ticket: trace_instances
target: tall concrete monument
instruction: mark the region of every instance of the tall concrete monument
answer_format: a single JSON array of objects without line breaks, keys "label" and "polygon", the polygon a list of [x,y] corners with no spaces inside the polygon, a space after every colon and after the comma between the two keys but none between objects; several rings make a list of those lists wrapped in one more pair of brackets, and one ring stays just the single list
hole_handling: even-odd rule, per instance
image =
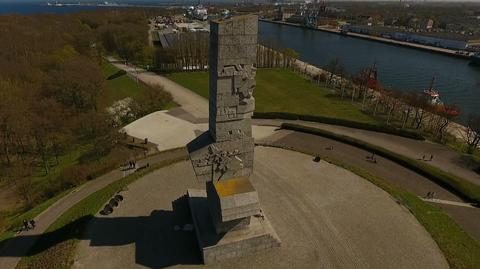
[{"label": "tall concrete monument", "polygon": [[253,170],[254,141],[252,135],[251,119],[255,106],[253,92],[255,88],[256,58],[258,27],[258,16],[247,15],[224,20],[212,21],[210,25],[209,92],[209,130],[187,145],[190,157],[197,179],[206,183],[206,190],[188,190],[189,202],[198,242],[201,250],[203,259],[206,264],[229,258],[242,256],[258,250],[279,246],[281,242],[261,209],[257,192],[249,180]]}]

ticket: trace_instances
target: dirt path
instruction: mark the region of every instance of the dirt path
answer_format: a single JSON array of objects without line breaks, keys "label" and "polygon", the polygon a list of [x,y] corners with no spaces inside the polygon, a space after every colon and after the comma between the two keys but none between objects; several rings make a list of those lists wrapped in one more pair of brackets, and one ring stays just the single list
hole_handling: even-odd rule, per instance
[{"label": "dirt path", "polygon": [[[91,194],[103,188],[111,183],[120,179],[129,174],[118,169],[113,171],[87,183],[74,190],[70,193],[55,203],[38,216],[35,220],[37,225],[35,229],[21,233],[20,236],[9,239],[0,250],[0,269],[14,269],[21,258],[26,255],[31,246],[35,243],[36,239],[59,217],[71,207]],[[186,156],[185,149],[173,150],[175,151],[166,152],[155,155],[143,160],[138,161],[138,166],[142,166],[147,163],[153,165],[164,160],[173,159],[182,156]]]}]

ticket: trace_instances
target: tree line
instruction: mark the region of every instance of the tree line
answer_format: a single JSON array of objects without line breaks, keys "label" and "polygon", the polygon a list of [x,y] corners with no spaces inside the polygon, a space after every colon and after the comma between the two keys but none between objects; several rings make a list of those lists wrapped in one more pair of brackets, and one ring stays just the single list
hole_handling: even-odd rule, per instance
[{"label": "tree line", "polygon": [[[78,169],[68,175],[62,173],[62,167],[52,176],[51,169],[60,165],[61,157],[69,154],[79,148],[88,148],[88,154],[94,160],[98,160],[112,151],[121,139],[111,117],[99,101],[105,92],[106,78],[101,69],[105,55],[115,55],[133,62],[142,62],[148,59],[149,52],[147,26],[148,10],[130,10],[121,11],[90,12],[65,15],[10,15],[0,16],[0,191],[6,191],[9,187],[13,188],[25,206],[30,207],[84,180]],[[151,88],[137,100],[137,113],[142,114],[166,105],[172,97],[158,89]]]},{"label": "tree line", "polygon": [[[209,34],[201,32],[187,32],[183,33],[168,34],[171,42],[168,47],[156,47],[153,61],[154,67],[157,71],[166,72],[201,71],[208,69],[209,49]],[[298,57],[298,53],[292,49],[286,48],[281,48],[275,45],[275,42],[267,41],[257,45],[257,49],[256,66],[260,68],[286,68],[291,67],[293,63]]]},{"label": "tree line", "polygon": [[[431,99],[421,90],[413,91],[402,91],[384,87],[378,82],[376,66],[365,68],[354,74],[349,74],[340,59],[333,59],[325,65],[323,69],[314,67],[302,62],[297,62],[293,69],[307,76],[313,81],[332,89],[336,95],[360,106],[362,110],[374,116],[384,119],[386,124],[394,125],[401,128],[408,128],[429,133],[440,142],[445,142],[451,136],[449,132],[455,120],[459,120],[460,110],[457,106],[446,103],[440,104],[433,104]],[[468,152],[472,152],[480,145],[480,116],[472,114],[468,116],[464,127],[461,131],[464,142],[467,146]]]}]

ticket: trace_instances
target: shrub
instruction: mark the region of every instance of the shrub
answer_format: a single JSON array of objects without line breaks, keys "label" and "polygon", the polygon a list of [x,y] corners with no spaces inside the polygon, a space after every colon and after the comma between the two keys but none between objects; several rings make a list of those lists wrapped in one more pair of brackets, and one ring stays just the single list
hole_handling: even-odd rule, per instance
[{"label": "shrub", "polygon": [[322,123],[347,127],[390,134],[408,138],[418,140],[425,140],[425,138],[420,134],[416,132],[401,129],[390,126],[384,125],[378,125],[366,123],[352,121],[343,119],[332,118],[319,116],[309,115],[304,115],[286,112],[255,112],[252,118],[265,119],[274,119],[295,120],[299,120]]},{"label": "shrub", "polygon": [[393,152],[378,146],[373,145],[351,137],[340,135],[320,129],[294,124],[285,123],[280,127],[286,129],[323,136],[335,140],[369,151],[393,161],[427,178],[449,190],[455,193],[466,200],[480,205],[480,186],[474,184],[467,180],[439,169],[430,165],[418,161]]},{"label": "shrub", "polygon": [[59,181],[64,189],[79,185],[86,180],[89,173],[89,168],[85,165],[76,165],[65,168],[62,172],[61,172],[58,178]]}]

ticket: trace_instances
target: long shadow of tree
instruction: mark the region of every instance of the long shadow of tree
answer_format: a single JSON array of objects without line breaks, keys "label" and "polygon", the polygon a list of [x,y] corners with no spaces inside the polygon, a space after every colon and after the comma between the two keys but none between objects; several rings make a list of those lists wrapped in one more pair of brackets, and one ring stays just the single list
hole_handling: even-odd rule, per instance
[{"label": "long shadow of tree", "polygon": [[[181,264],[201,264],[201,259],[194,232],[175,231],[173,226],[177,225],[181,226],[187,223],[192,223],[186,198],[182,197],[172,202],[173,211],[160,210],[154,211],[147,217],[103,217],[85,216],[57,230],[38,236],[36,243],[28,252],[29,257],[47,251],[53,247],[73,239],[90,240],[90,246],[117,246],[135,244],[135,259],[137,264],[152,268],[158,268]],[[24,240],[31,240],[33,236],[18,236],[8,240],[7,244],[17,244]],[[24,254],[10,248],[10,251],[2,251],[1,256],[19,257]]]}]

